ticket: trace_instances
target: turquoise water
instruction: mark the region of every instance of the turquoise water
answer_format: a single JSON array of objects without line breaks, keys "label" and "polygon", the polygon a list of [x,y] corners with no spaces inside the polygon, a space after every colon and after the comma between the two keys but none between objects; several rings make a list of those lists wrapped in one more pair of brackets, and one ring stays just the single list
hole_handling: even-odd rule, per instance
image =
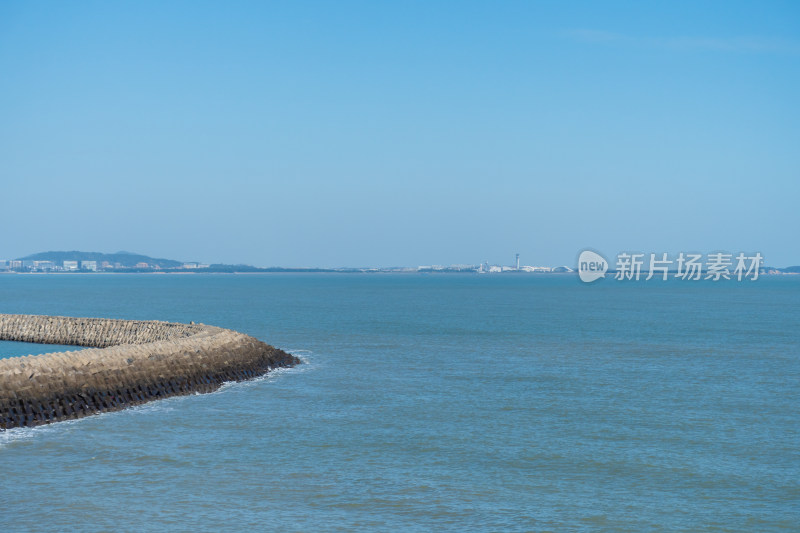
[{"label": "turquoise water", "polygon": [[148,531],[481,530],[504,531],[572,530],[797,531],[800,515],[800,277],[767,277],[751,283],[600,283],[587,286],[568,276],[269,274],[265,275],[216,275],[1,276],[0,291],[3,312],[202,322],[241,330],[302,356],[306,364],[250,383],[228,385],[215,394],[163,400],[133,409],[34,429],[16,429],[0,434],[0,531]]},{"label": "turquoise water", "polygon": [[47,353],[51,352],[70,351],[81,349],[80,347],[63,345],[50,345],[34,344],[22,342],[8,341],[0,341],[0,359],[4,358]]}]

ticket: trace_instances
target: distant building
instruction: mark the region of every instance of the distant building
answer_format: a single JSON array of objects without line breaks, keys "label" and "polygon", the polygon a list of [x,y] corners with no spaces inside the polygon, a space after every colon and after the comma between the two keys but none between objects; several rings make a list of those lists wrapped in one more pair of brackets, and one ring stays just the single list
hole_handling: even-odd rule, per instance
[{"label": "distant building", "polygon": [[48,260],[42,261],[34,261],[34,270],[44,272],[56,270],[57,268],[56,264]]},{"label": "distant building", "polygon": [[136,268],[141,268],[143,269],[150,268],[150,266],[148,263],[144,262],[140,262],[135,265]]},{"label": "distant building", "polygon": [[82,261],[80,262],[80,266],[81,270],[93,271],[97,271],[97,262],[93,260],[89,261]]},{"label": "distant building", "polygon": [[525,272],[551,272],[551,267],[532,266],[521,266],[520,269]]},{"label": "distant building", "polygon": [[9,261],[8,262],[8,268],[14,269],[15,268],[21,268],[22,266],[22,261],[18,260],[11,260]]},{"label": "distant building", "polygon": [[4,269],[2,270],[9,268],[8,265],[8,261],[4,260],[0,260],[0,269]]},{"label": "distant building", "polygon": [[74,271],[78,270],[78,261],[68,261],[64,260],[62,264],[63,268],[68,271]]},{"label": "distant building", "polygon": [[183,263],[183,268],[186,269],[195,269],[199,267],[197,262],[185,262],[187,263]]},{"label": "distant building", "polygon": [[101,263],[101,267],[102,269],[106,269],[113,268],[112,264],[110,262],[106,261],[102,261]]}]

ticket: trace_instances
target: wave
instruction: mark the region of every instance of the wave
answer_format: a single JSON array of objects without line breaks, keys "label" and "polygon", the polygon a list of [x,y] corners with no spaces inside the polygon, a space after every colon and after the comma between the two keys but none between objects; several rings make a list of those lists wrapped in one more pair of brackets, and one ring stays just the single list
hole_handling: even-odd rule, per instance
[{"label": "wave", "polygon": [[14,443],[43,437],[54,432],[69,431],[80,424],[103,417],[123,415],[135,413],[149,413],[174,411],[177,407],[176,402],[184,401],[195,396],[203,396],[223,393],[230,390],[246,390],[260,384],[281,379],[285,374],[306,372],[315,368],[312,351],[303,349],[284,350],[299,358],[302,364],[291,367],[282,367],[276,368],[264,375],[249,380],[237,382],[233,381],[223,382],[218,390],[208,393],[201,393],[197,392],[193,394],[169,397],[126,408],[118,411],[114,411],[97,413],[87,417],[61,421],[34,427],[17,427],[0,432],[0,449]]}]

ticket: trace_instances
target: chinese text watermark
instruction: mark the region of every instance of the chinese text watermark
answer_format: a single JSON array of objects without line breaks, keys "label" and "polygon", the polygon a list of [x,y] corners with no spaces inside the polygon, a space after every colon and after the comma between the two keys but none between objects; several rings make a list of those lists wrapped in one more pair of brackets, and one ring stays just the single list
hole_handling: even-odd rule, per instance
[{"label": "chinese text watermark", "polygon": [[600,254],[591,250],[583,250],[578,259],[578,271],[580,279],[585,282],[591,282],[604,277],[608,271],[616,281],[631,281],[658,279],[662,280],[675,279],[690,281],[709,280],[713,281],[728,280],[742,281],[747,280],[754,281],[758,279],[763,263],[763,257],[760,253],[748,254],[741,252],[737,254],[718,252],[706,254],[681,252],[671,256],[666,253],[648,253],[623,252],[618,254],[612,272],[608,261]]}]

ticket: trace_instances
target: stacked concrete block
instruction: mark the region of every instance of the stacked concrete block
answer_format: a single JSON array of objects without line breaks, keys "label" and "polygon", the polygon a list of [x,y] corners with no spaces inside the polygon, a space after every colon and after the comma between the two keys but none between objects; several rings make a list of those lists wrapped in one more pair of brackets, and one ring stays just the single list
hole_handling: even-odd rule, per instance
[{"label": "stacked concrete block", "polygon": [[278,367],[294,366],[300,361],[295,357],[249,336],[231,330],[200,324],[181,324],[164,322],[26,315],[0,314],[0,340],[85,346],[89,349],[0,359],[0,429],[38,425],[127,407],[170,396],[214,391],[224,382],[251,379]]}]

